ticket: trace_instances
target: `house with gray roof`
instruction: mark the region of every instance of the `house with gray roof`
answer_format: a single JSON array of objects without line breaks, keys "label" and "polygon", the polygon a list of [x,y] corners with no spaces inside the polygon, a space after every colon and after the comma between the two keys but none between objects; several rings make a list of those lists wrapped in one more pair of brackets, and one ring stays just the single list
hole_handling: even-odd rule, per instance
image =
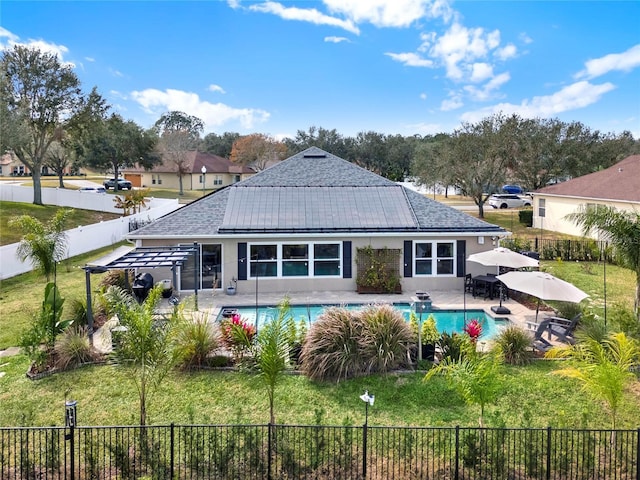
[{"label": "house with gray roof", "polygon": [[[507,234],[505,230],[426,197],[313,146],[251,177],[208,195],[129,234],[128,238],[138,247],[195,246],[197,251],[180,269],[175,287],[182,291],[198,289],[222,289],[233,283],[239,293],[251,293],[258,278],[261,292],[352,291],[360,289],[369,277],[384,276],[392,291],[463,289],[461,278],[466,272],[465,258],[470,254],[490,249],[498,238]],[[157,279],[163,272],[153,272]]]},{"label": "house with gray roof", "polygon": [[[571,235],[582,236],[582,230],[574,223],[565,217],[583,207],[603,205],[615,208],[622,211],[640,211],[640,155],[632,155],[606,169],[542,188],[534,192],[534,206],[533,227]],[[593,237],[597,240],[597,232],[593,232]]]}]

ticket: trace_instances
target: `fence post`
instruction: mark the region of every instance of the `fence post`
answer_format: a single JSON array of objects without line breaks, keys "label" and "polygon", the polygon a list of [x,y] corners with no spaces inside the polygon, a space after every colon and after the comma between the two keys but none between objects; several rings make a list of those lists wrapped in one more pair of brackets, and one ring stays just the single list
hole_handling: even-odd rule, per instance
[{"label": "fence post", "polygon": [[268,443],[267,450],[268,454],[267,461],[267,479],[271,480],[272,476],[272,454],[273,456],[272,447],[272,427],[273,425],[270,421],[268,424]]},{"label": "fence post", "polygon": [[551,428],[549,425],[547,428],[547,441],[546,464],[546,480],[550,480],[551,476]]},{"label": "fence post", "polygon": [[459,425],[456,425],[455,432],[455,463],[454,480],[458,480],[459,476],[459,432],[460,428]]},{"label": "fence post", "polygon": [[174,472],[175,464],[174,460],[175,454],[175,446],[174,439],[175,441],[174,423],[171,423],[170,426],[170,478],[174,479]]},{"label": "fence post", "polygon": [[636,461],[636,478],[640,479],[640,428],[638,428],[637,433],[637,442]]},{"label": "fence post", "polygon": [[363,479],[367,480],[366,479],[367,475],[367,423],[366,421],[363,425],[363,459],[362,463]]},{"label": "fence post", "polygon": [[65,441],[69,441],[70,457],[70,469],[71,471],[70,476],[70,480],[75,480],[75,436],[74,434],[75,428],[73,424],[68,426],[69,430],[68,433],[65,433]]}]

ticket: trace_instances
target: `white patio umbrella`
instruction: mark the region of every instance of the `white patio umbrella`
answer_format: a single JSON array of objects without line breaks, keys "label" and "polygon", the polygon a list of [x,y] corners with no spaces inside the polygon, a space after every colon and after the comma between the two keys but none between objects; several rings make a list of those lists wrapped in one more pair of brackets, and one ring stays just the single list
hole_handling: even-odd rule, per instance
[{"label": "white patio umbrella", "polygon": [[517,271],[513,271],[497,276],[508,288],[534,296],[538,298],[538,306],[536,310],[536,322],[538,314],[540,300],[552,300],[578,303],[589,296],[589,295],[573,285],[554,276],[548,273],[536,271],[525,272]]},{"label": "white patio umbrella", "polygon": [[[477,253],[470,255],[467,260],[487,266],[505,267],[514,268],[528,268],[539,267],[539,261],[535,259],[513,251],[504,247],[498,247],[491,250]],[[496,313],[501,314],[507,314],[511,313],[507,308],[502,306],[502,285],[500,285],[500,302],[499,306],[490,308]]]},{"label": "white patio umbrella", "polygon": [[493,266],[515,268],[530,268],[539,266],[539,261],[535,259],[513,251],[504,247],[499,247],[486,251],[473,254],[466,259],[487,266]]}]

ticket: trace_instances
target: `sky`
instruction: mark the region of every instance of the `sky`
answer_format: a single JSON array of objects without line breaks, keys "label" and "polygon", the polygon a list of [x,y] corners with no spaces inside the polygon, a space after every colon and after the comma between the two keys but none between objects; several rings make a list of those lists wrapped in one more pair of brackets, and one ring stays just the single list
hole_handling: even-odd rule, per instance
[{"label": "sky", "polygon": [[554,118],[566,122],[580,122],[594,131],[617,134],[628,131],[640,139],[640,1],[563,1],[331,0],[264,1],[55,1],[1,0],[0,5],[0,50],[20,43],[58,54],[63,61],[73,65],[86,93],[96,86],[115,112],[147,129],[165,112],[177,110],[204,120],[206,133],[263,133],[277,138],[294,137],[298,131],[318,126],[350,137],[368,131],[402,136],[450,133],[467,123],[475,123],[493,114],[517,114],[523,118]]}]

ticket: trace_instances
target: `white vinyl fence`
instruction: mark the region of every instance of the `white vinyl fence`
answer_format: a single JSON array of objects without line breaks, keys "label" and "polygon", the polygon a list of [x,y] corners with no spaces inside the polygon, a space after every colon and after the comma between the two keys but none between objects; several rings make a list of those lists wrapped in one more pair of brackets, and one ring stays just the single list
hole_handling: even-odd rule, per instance
[{"label": "white vinyl fence", "polygon": [[[129,222],[145,223],[154,220],[171,212],[181,207],[177,199],[163,199],[149,198],[146,206],[143,212],[112,220],[85,226],[80,226],[66,231],[68,249],[67,258],[121,242],[129,232]],[[112,195],[81,192],[77,190],[42,188],[42,198],[44,204],[55,205],[90,210],[103,211],[113,213],[122,213],[122,209],[115,209]],[[16,251],[19,244],[0,246],[0,280],[33,270],[30,261],[22,262],[17,258]],[[13,185],[0,184],[0,200],[27,203],[33,202],[33,188]],[[10,215],[10,212],[3,212],[3,215]]]}]

